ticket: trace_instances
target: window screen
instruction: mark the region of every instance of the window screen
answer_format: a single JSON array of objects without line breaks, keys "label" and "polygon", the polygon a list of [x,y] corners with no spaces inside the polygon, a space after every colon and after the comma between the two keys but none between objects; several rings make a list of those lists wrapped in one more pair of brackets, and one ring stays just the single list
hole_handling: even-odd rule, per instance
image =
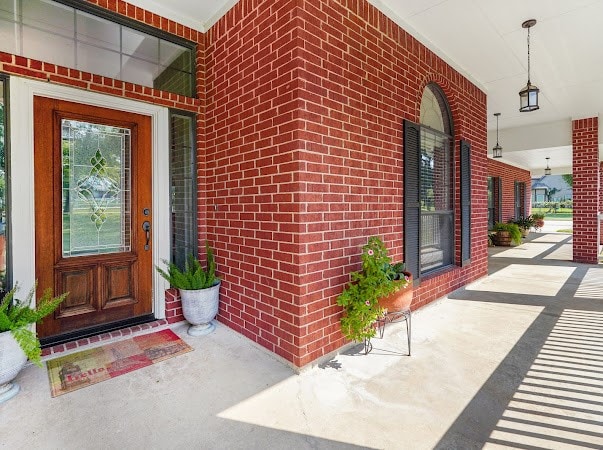
[{"label": "window screen", "polygon": [[170,193],[171,215],[171,261],[182,267],[188,254],[197,255],[196,234],[196,194],[195,147],[194,132],[195,128],[194,116],[170,112]]}]

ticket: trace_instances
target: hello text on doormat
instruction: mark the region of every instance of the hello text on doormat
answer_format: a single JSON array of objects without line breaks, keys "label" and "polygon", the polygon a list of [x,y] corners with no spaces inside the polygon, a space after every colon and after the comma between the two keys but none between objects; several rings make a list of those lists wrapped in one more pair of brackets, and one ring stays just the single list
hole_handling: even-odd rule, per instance
[{"label": "hello text on doormat", "polygon": [[167,329],[153,333],[137,336],[124,340],[107,344],[97,348],[82,351],[54,359],[47,362],[47,367],[50,383],[52,398],[135,370],[193,350],[190,346],[183,341],[171,330]]}]

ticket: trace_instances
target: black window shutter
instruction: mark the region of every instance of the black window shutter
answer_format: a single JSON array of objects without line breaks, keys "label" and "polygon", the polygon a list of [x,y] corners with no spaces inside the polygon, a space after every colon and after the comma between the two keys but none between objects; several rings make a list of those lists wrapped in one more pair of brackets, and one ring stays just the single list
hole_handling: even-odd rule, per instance
[{"label": "black window shutter", "polygon": [[412,122],[405,120],[403,129],[404,196],[404,257],[406,268],[413,276],[414,285],[418,285],[420,278],[420,126]]},{"label": "black window shutter", "polygon": [[515,181],[514,184],[515,199],[514,218],[517,218],[525,216],[525,193],[526,187],[524,182]]},{"label": "black window shutter", "polygon": [[461,265],[464,266],[470,262],[471,254],[471,151],[471,147],[469,142],[461,140],[460,144],[461,162],[460,166],[461,178],[461,240]]},{"label": "black window shutter", "polygon": [[495,223],[501,221],[502,215],[502,191],[503,193],[502,186],[502,177],[495,177],[495,193],[496,191],[495,198]]},{"label": "black window shutter", "polygon": [[525,182],[520,182],[519,184],[520,204],[520,216],[524,217],[526,214],[525,200],[526,184]]}]

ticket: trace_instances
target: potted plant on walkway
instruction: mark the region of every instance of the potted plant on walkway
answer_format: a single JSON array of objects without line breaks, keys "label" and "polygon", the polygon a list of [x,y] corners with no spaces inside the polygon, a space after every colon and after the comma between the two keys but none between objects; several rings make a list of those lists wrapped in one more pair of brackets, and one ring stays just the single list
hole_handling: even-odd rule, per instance
[{"label": "potted plant on walkway", "polygon": [[544,219],[545,215],[542,213],[534,213],[533,212],[532,217],[534,221],[534,227],[537,231],[541,229],[544,225]]},{"label": "potted plant on walkway", "polygon": [[8,292],[0,302],[0,403],[16,395],[19,391],[19,386],[13,381],[25,364],[28,359],[33,363],[41,367],[41,346],[36,334],[32,329],[32,325],[53,312],[65,298],[67,293],[53,298],[50,288],[46,290],[36,306],[31,307],[35,289],[35,285],[31,290],[24,301],[16,299],[14,295],[18,288],[17,284],[12,290]]},{"label": "potted plant on walkway", "polygon": [[517,218],[513,218],[508,221],[508,223],[513,223],[517,225],[520,229],[523,238],[528,237],[531,227],[535,226],[535,221],[532,215],[527,216],[521,216]]},{"label": "potted plant on walkway", "polygon": [[493,231],[497,232],[493,236],[493,241],[496,246],[511,246],[512,243],[516,245],[520,244],[522,235],[520,229],[516,224],[512,223],[507,223],[497,222],[494,226]]},{"label": "potted plant on walkway", "polygon": [[167,267],[167,272],[160,267],[156,267],[157,271],[169,282],[171,286],[179,290],[182,303],[183,316],[191,325],[188,330],[188,334],[194,336],[205,335],[216,329],[212,321],[218,313],[219,301],[219,292],[221,281],[216,275],[216,265],[212,249],[206,241],[206,269],[202,267],[200,263],[192,254],[188,256],[183,269],[171,262],[163,261]]},{"label": "potted plant on walkway", "polygon": [[346,338],[359,342],[374,336],[376,331],[373,325],[379,317],[388,311],[401,310],[409,307],[412,300],[412,278],[410,273],[405,271],[403,263],[392,264],[384,244],[379,237],[373,236],[363,248],[361,270],[350,273],[351,281],[337,300],[337,304],[345,309],[341,322],[342,332]]}]

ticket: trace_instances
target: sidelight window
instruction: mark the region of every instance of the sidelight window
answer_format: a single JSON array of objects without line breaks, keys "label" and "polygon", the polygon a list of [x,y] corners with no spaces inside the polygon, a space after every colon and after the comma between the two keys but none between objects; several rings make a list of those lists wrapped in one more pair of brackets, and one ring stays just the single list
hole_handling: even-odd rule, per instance
[{"label": "sidelight window", "polygon": [[197,191],[196,186],[196,165],[194,137],[195,124],[193,115],[170,111],[170,196],[171,218],[171,260],[182,268],[188,254],[197,255],[196,212]]},{"label": "sidelight window", "polygon": [[7,162],[8,148],[7,136],[8,136],[7,120],[8,116],[7,105],[7,90],[8,80],[0,76],[0,294],[5,291],[10,287],[10,279],[9,281],[10,272],[6,270],[8,266],[7,247],[7,238],[9,234],[8,208],[7,175],[8,166]]}]

